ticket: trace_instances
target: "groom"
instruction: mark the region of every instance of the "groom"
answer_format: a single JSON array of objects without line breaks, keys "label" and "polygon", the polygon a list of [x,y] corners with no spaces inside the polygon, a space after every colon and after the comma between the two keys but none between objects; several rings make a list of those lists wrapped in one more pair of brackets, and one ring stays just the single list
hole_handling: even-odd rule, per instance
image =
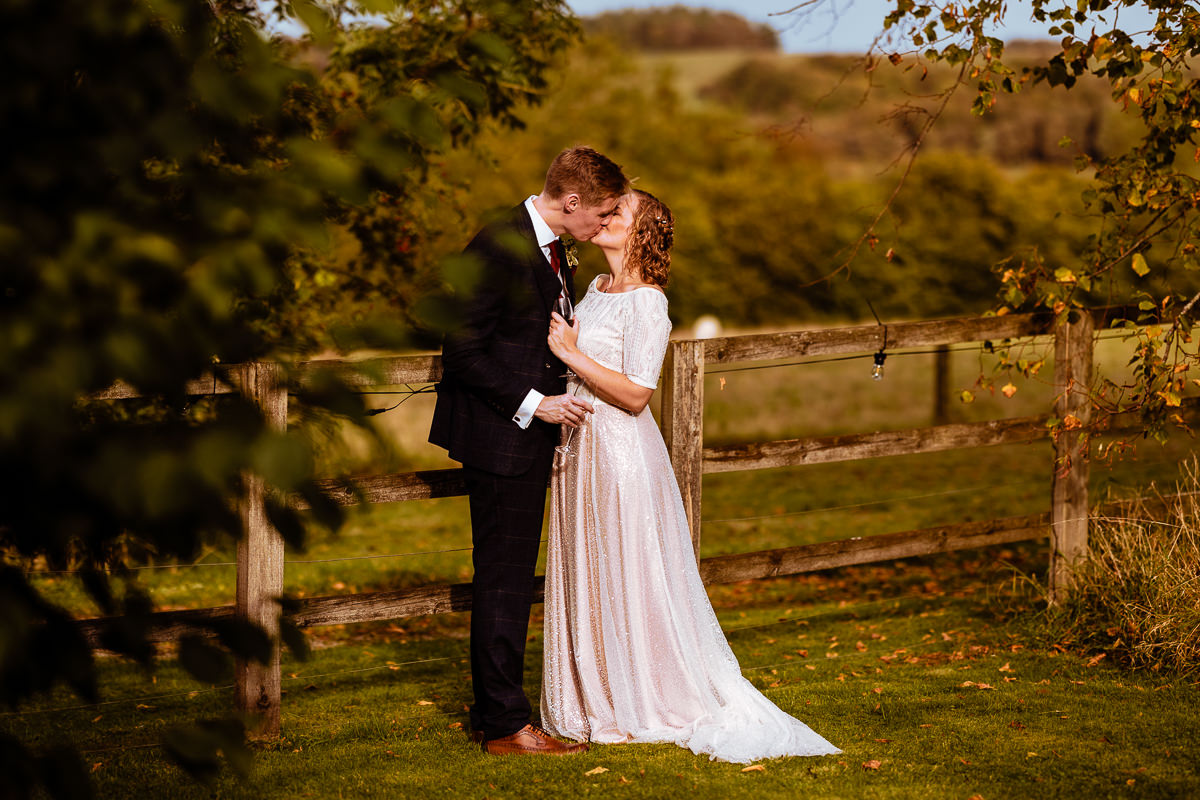
[{"label": "groom", "polygon": [[629,185],[619,166],[589,147],[576,147],[561,152],[550,165],[542,190],[482,229],[463,251],[477,260],[481,276],[463,300],[461,324],[444,337],[443,372],[429,438],[463,465],[472,522],[474,572],[471,629],[471,663],[475,702],[469,714],[474,737],[488,754],[569,754],[587,750],[587,744],[565,744],[531,724],[531,707],[523,689],[524,654],[548,481],[561,425],[577,426],[593,407],[565,391],[564,366],[549,350],[547,337],[550,315],[561,293],[574,301],[574,284],[559,237],[565,234],[587,242],[609,223]]}]

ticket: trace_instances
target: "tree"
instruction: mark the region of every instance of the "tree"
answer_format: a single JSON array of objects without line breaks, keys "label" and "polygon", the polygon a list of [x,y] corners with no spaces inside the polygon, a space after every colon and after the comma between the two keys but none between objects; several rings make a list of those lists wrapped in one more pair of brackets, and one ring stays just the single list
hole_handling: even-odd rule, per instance
[{"label": "tree", "polygon": [[[436,2],[276,3],[270,14],[301,16],[311,32],[301,46],[265,36],[264,17],[249,0],[4,0],[0,34],[9,80],[0,102],[11,140],[3,155],[0,200],[0,503],[0,696],[14,710],[34,694],[64,683],[89,702],[101,694],[90,648],[65,613],[40,595],[26,573],[35,566],[73,570],[111,623],[102,634],[104,647],[150,666],[155,652],[146,635],[151,602],[128,567],[133,560],[193,558],[202,543],[240,534],[232,504],[247,473],[259,474],[272,490],[271,519],[292,546],[302,547],[305,522],[283,501],[287,494],[303,495],[318,522],[336,528],[342,517],[313,479],[313,438],[323,421],[336,417],[362,422],[361,399],[330,376],[297,395],[295,422],[286,432],[272,431],[255,405],[237,394],[196,398],[188,383],[206,374],[233,385],[232,364],[264,359],[288,368],[288,357],[314,343],[294,322],[323,266],[336,262],[329,242],[348,230],[368,250],[415,218],[439,154],[489,120],[511,125],[513,99],[533,96],[571,25],[558,2],[452,4]],[[69,747],[33,751],[8,734],[0,734],[0,768],[13,795],[43,789],[56,797],[87,797],[87,774]],[[176,733],[167,743],[181,764],[198,775],[217,768],[221,751],[235,768],[249,766],[240,721],[208,720]],[[229,656],[263,658],[272,645],[260,628],[234,623],[211,626],[222,647],[196,637],[179,648],[183,667],[210,682],[229,670]],[[367,253],[346,280],[402,280],[408,263],[394,258],[381,266]],[[403,328],[373,325],[345,337],[350,342],[404,343]],[[121,380],[140,390],[142,400],[103,402],[87,398]],[[387,219],[373,220],[373,197],[404,198]],[[363,10],[389,14],[386,28],[358,24]],[[311,57],[325,49],[330,67]]]},{"label": "tree", "polygon": [[[1059,43],[1043,62],[1015,70],[1006,59],[1005,43],[988,31],[1011,12],[1004,0],[988,0],[943,6],[912,0],[901,0],[884,21],[884,29],[902,44],[888,57],[903,69],[906,56],[958,68],[956,87],[970,87],[975,114],[987,115],[1003,96],[1042,83],[1068,92],[1091,76],[1107,82],[1114,103],[1141,122],[1141,133],[1129,146],[1106,156],[1067,140],[1062,145],[1077,148],[1077,169],[1093,178],[1082,197],[1097,223],[1082,257],[1066,263],[1049,262],[1037,252],[1020,254],[999,266],[1000,302],[997,313],[1045,307],[1063,318],[1096,301],[1135,307],[1112,324],[1128,328],[1134,345],[1132,380],[1119,383],[1106,379],[1093,394],[1093,402],[1107,414],[1136,411],[1148,433],[1162,439],[1171,423],[1186,425],[1179,409],[1190,371],[1200,365],[1192,330],[1200,316],[1200,252],[1200,181],[1193,163],[1200,158],[1200,80],[1190,71],[1190,60],[1200,52],[1200,13],[1185,0],[1082,0],[1078,3],[1032,0],[1032,14]],[[1156,20],[1149,31],[1133,31],[1120,27],[1120,10],[1136,8],[1151,10]],[[936,120],[937,111],[928,116],[922,131],[926,133]],[[915,156],[923,138],[916,138],[911,155]],[[861,241],[874,239],[872,225]]]}]

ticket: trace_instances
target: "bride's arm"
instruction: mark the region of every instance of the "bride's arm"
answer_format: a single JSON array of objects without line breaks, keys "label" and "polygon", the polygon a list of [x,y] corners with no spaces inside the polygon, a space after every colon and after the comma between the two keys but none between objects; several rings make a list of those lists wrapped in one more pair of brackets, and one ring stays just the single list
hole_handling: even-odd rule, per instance
[{"label": "bride's arm", "polygon": [[570,369],[585,382],[599,398],[633,413],[640,413],[651,399],[654,390],[636,384],[623,374],[599,364],[581,352],[576,346],[577,334],[577,325],[568,326],[559,314],[553,313],[548,341],[551,350]]}]

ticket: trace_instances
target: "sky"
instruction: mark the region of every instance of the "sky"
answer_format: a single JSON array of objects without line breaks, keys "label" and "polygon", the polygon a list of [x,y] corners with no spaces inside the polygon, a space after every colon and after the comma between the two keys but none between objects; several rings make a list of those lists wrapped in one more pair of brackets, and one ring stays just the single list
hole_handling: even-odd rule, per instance
[{"label": "sky", "polygon": [[[618,9],[681,5],[731,11],[753,21],[768,24],[779,32],[783,51],[793,53],[865,53],[882,29],[883,19],[895,4],[895,0],[815,0],[801,11],[791,11],[801,0],[658,0],[565,0],[578,16],[588,16]],[[1010,0],[1006,27],[996,29],[1001,38],[1046,38],[1046,25],[1031,20],[1029,0]],[[1122,10],[1121,22],[1123,29],[1130,33],[1152,27],[1153,17],[1147,10]],[[293,24],[280,27],[286,33],[298,34],[301,29]],[[1114,19],[1107,13],[1101,16],[1110,26]],[[1077,32],[1084,36],[1087,26],[1080,26]]]},{"label": "sky", "polygon": [[[779,32],[784,51],[798,53],[847,52],[863,53],[882,29],[882,21],[895,4],[895,0],[821,0],[802,12],[786,13],[802,0],[697,0],[693,3],[677,0],[566,0],[573,11],[581,17],[624,8],[642,8],[680,4],[735,12],[753,21],[769,24]],[[1007,27],[999,29],[1002,38],[1046,38],[1046,26],[1030,20],[1030,4],[1021,0],[1010,0]],[[1122,22],[1126,32],[1150,28],[1152,17],[1147,13],[1135,14],[1127,10],[1122,12]]]}]

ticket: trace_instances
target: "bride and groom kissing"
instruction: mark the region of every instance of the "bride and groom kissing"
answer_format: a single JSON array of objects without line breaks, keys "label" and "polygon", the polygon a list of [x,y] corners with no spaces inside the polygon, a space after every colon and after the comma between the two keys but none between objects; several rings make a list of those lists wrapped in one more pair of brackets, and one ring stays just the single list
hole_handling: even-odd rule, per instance
[{"label": "bride and groom kissing", "polygon": [[[469,715],[473,738],[486,753],[567,755],[586,751],[588,743],[671,742],[720,760],[744,763],[764,758],[833,754],[840,750],[771,703],[744,678],[701,583],[682,502],[661,435],[647,406],[657,384],[671,329],[664,290],[669,276],[675,219],[667,206],[648,192],[632,189],[618,164],[589,147],[574,147],[561,152],[548,168],[543,189],[483,228],[465,248],[482,266],[480,278],[463,299],[460,324],[443,338],[443,371],[429,439],[462,464],[471,515],[474,569],[470,653],[474,699]],[[539,726],[523,686],[525,648],[548,482],[551,499],[545,587],[544,657]],[[599,247],[611,271],[595,278],[578,301],[563,235]]]}]

